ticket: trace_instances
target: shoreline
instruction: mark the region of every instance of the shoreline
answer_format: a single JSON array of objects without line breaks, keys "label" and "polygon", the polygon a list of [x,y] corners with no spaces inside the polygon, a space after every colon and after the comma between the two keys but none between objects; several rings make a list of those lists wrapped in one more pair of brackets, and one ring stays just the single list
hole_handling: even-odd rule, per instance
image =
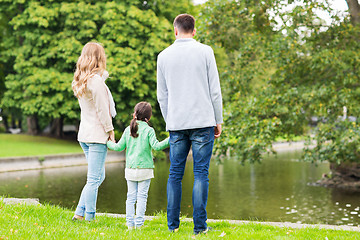
[{"label": "shoreline", "polygon": [[[59,154],[40,156],[11,157],[0,157],[0,173],[17,171],[36,170],[51,168],[57,168],[75,166],[87,165],[84,153],[71,153],[67,154]],[[273,144],[273,149],[277,152],[283,152],[290,151],[299,150],[303,149],[305,145],[303,140],[296,142],[278,142]],[[125,161],[125,152],[108,151],[106,161],[106,163],[113,163]]]},{"label": "shoreline", "polygon": [[[76,153],[74,154],[60,154],[40,156],[18,157],[14,157],[0,158],[0,173],[17,171],[36,170],[52,168],[60,168],[65,167],[76,166],[87,165],[84,153]],[[125,161],[125,156],[124,152],[108,151],[106,159],[106,163],[112,163]]]}]

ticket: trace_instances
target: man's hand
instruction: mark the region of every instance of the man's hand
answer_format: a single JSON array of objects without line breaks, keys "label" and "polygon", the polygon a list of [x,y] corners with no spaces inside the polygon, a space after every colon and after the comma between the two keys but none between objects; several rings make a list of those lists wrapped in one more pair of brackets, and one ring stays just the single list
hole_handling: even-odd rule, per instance
[{"label": "man's hand", "polygon": [[221,124],[217,124],[215,128],[214,126],[214,133],[215,139],[220,137],[222,131],[222,127]]},{"label": "man's hand", "polygon": [[115,142],[115,135],[113,130],[109,132],[109,140]]}]

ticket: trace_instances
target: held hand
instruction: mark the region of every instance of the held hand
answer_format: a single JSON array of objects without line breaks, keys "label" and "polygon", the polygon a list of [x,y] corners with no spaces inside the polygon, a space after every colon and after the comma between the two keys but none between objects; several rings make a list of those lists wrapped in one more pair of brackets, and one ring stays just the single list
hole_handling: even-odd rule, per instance
[{"label": "held hand", "polygon": [[220,137],[222,131],[222,127],[221,124],[217,124],[215,128],[214,126],[214,133],[215,139]]},{"label": "held hand", "polygon": [[109,140],[113,142],[115,142],[115,134],[113,130],[109,132]]}]

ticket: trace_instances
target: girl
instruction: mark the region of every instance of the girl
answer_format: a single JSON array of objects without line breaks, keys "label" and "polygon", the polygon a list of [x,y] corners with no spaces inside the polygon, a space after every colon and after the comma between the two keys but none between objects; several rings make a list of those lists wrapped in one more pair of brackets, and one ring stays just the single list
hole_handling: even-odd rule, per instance
[{"label": "girl", "polygon": [[105,167],[104,167],[107,150],[106,143],[109,139],[114,141],[114,134],[111,115],[116,116],[114,101],[112,99],[111,94],[104,82],[108,75],[106,71],[106,58],[104,49],[100,44],[91,42],[83,47],[81,55],[78,59],[74,76],[72,87],[74,94],[78,99],[81,111],[81,118],[78,135],[78,140],[84,152],[88,163],[87,180],[86,184],[83,189],[80,198],[73,220],[83,220],[85,215],[85,220],[91,221],[95,216],[98,189],[105,177]]},{"label": "girl", "polygon": [[[123,151],[126,147],[126,162],[125,177],[127,181],[128,190],[126,204],[126,221],[129,229],[140,228],[144,223],[144,219],[146,208],[147,199],[150,181],[154,176],[153,170],[154,166],[151,149],[157,150],[161,150],[169,146],[169,138],[159,142],[156,137],[154,129],[147,124],[152,115],[152,110],[151,105],[147,102],[140,102],[135,106],[133,116],[130,125],[125,129],[121,138],[117,144],[111,141],[106,142],[109,149],[119,151]],[[136,206],[136,218],[135,215],[135,202]]]}]

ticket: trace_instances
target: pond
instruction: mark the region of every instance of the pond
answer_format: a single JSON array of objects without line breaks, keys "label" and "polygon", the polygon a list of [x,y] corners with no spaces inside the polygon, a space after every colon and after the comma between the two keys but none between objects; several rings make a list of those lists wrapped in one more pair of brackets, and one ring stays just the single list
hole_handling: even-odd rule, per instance
[{"label": "pond", "polygon": [[[210,181],[208,205],[208,218],[289,222],[304,223],[317,223],[360,226],[360,193],[307,185],[320,179],[322,174],[329,172],[329,166],[326,162],[316,165],[299,161],[300,152],[288,152],[280,153],[276,156],[267,156],[261,164],[248,164],[242,165],[234,158],[224,159],[222,165],[212,161],[210,168]],[[5,173],[0,173],[0,195],[23,198],[39,198],[40,202],[55,204],[74,209],[77,203],[82,188],[86,180],[86,166]],[[124,163],[106,164],[106,179],[100,188],[97,206],[98,212],[125,213],[126,189],[126,182],[124,178]],[[151,183],[146,214],[151,215],[160,211],[166,212],[166,187],[169,165],[169,161],[156,161],[155,166],[155,177]],[[191,196],[193,180],[191,158],[186,167],[183,183],[182,215],[192,216]]]}]

